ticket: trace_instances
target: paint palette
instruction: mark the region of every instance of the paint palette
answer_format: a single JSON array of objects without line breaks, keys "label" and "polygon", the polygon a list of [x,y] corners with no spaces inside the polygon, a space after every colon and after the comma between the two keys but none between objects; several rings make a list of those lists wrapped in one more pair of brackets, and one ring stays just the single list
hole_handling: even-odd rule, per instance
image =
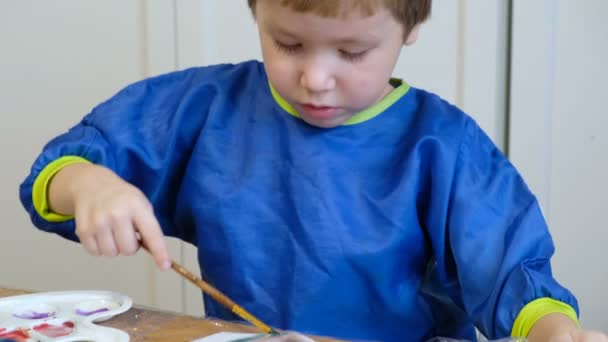
[{"label": "paint palette", "polygon": [[129,341],[129,335],[123,331],[94,324],[103,321],[128,310],[132,304],[131,298],[119,293],[107,291],[68,291],[64,292],[51,292],[0,298],[0,339],[10,339],[21,342],[35,342],[102,341],[108,341],[125,342]]}]

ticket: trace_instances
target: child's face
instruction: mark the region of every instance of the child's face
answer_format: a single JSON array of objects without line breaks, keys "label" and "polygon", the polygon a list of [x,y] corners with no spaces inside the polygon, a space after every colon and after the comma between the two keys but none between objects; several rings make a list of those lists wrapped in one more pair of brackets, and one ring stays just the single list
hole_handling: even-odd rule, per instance
[{"label": "child's face", "polygon": [[379,9],[371,16],[365,16],[357,10],[353,10],[344,18],[326,18],[310,13],[301,13],[280,5],[278,0],[259,0],[256,9],[256,19],[258,24],[265,67],[270,81],[277,91],[298,113],[307,123],[320,127],[334,127],[340,125],[355,114],[371,106],[380,100],[393,89],[388,83],[403,44],[412,44],[416,37],[416,28],[405,40],[403,27],[385,8]]}]

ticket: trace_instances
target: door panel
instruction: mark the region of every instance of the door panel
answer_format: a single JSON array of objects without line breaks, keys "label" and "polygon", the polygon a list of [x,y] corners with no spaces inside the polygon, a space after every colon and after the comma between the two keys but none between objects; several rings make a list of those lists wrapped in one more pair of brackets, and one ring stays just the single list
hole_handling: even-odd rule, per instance
[{"label": "door panel", "polygon": [[555,276],[578,297],[581,310],[581,321],[584,327],[608,331],[608,317],[605,313],[608,306],[608,295],[605,290],[608,279],[608,259],[605,252],[605,245],[608,239],[605,221],[608,165],[608,135],[605,128],[608,124],[605,106],[608,51],[608,25],[603,14],[608,10],[608,2],[601,0],[579,1],[514,1],[513,49],[511,115],[511,157],[538,196],[549,222],[556,246],[556,252],[553,262]]}]

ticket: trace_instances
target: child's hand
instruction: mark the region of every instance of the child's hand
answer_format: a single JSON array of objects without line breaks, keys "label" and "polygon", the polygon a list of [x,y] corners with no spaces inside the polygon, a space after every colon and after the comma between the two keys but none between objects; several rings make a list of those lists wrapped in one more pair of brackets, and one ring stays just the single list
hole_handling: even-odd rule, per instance
[{"label": "child's hand", "polygon": [[551,338],[549,342],[608,342],[608,336],[600,332],[596,331],[574,330],[574,331]]},{"label": "child's hand", "polygon": [[532,327],[527,338],[529,342],[608,342],[608,337],[603,333],[595,331],[587,331],[579,329],[574,321],[564,314],[554,313],[543,317],[536,322]]},{"label": "child's hand", "polygon": [[154,257],[159,268],[166,269],[170,267],[170,261],[165,240],[159,224],[154,214],[152,205],[140,190],[125,181],[108,169],[97,165],[83,164],[75,164],[66,167],[58,172],[51,182],[49,189],[49,204],[53,211],[74,215],[76,223],[76,233],[85,249],[92,255],[114,256],[121,255],[134,255],[140,247],[139,237],[143,240]]}]

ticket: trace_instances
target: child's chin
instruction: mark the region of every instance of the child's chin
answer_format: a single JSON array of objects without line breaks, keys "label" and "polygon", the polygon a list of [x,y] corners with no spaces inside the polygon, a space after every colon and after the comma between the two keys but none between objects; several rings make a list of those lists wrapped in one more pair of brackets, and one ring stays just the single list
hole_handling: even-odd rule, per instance
[{"label": "child's chin", "polygon": [[323,120],[317,120],[304,117],[302,119],[310,125],[321,128],[333,128],[341,125],[347,120],[345,119],[339,118],[335,118]]}]

